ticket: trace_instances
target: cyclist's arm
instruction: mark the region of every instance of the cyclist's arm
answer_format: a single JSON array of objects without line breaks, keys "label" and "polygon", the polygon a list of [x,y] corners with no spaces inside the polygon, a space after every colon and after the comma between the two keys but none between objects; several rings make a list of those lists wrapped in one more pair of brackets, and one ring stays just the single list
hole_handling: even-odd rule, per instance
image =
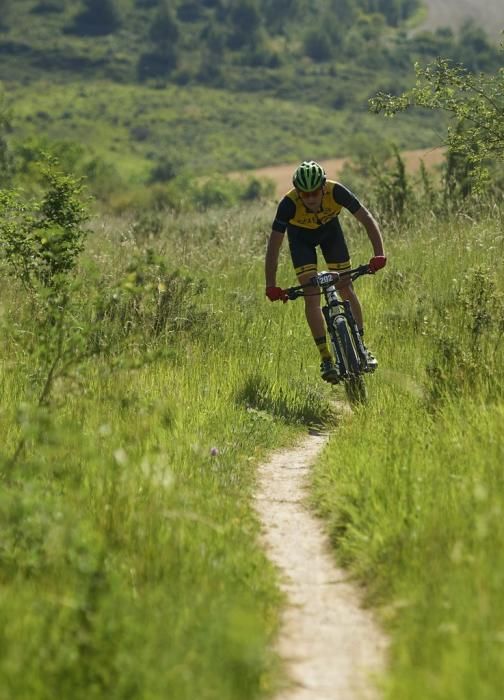
[{"label": "cyclist's arm", "polygon": [[279,257],[279,253],[285,234],[278,231],[272,230],[268,242],[265,263],[265,269],[266,287],[276,287],[276,276]]},{"label": "cyclist's arm", "polygon": [[351,191],[340,183],[336,182],[333,189],[333,198],[353,214],[358,221],[364,226],[373,248],[375,256],[384,256],[383,240],[381,234],[378,223],[367,209],[360,202]]},{"label": "cyclist's arm", "polygon": [[365,207],[361,205],[359,209],[352,213],[355,217],[365,228],[370,241],[373,247],[374,255],[377,256],[384,256],[384,250],[383,241],[379,226],[377,222],[370,212]]},{"label": "cyclist's arm", "polygon": [[288,222],[294,214],[295,210],[295,204],[289,197],[284,196],[278,206],[275,218],[272,224],[272,230],[269,238],[266,255],[265,266],[266,287],[272,287],[276,286],[276,276],[280,249],[283,241]]}]

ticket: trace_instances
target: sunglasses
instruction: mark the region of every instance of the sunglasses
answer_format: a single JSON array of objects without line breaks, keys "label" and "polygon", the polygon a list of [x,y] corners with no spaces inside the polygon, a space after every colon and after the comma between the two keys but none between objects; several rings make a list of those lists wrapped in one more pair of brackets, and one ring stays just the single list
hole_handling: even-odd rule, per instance
[{"label": "sunglasses", "polygon": [[321,193],[323,188],[321,187],[309,192],[301,191],[300,189],[299,194],[299,195],[302,199],[309,198],[316,196],[317,196]]}]

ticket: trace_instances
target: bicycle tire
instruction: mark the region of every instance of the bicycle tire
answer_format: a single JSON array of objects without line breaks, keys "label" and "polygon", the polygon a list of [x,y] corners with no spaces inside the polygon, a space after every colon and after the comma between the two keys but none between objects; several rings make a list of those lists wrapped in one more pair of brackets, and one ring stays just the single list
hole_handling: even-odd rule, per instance
[{"label": "bicycle tire", "polygon": [[351,339],[347,325],[346,320],[341,316],[334,319],[333,328],[335,334],[339,342],[341,352],[341,356],[344,366],[345,372],[348,376],[352,375],[356,376],[360,374],[360,364],[359,359]]},{"label": "bicycle tire", "polygon": [[351,375],[344,383],[346,394],[349,402],[352,406],[356,406],[366,404],[368,400],[368,391],[363,375]]},{"label": "bicycle tire", "polygon": [[335,319],[334,324],[334,332],[341,350],[341,358],[344,364],[346,375],[344,383],[345,389],[349,402],[353,405],[363,404],[367,402],[368,396],[366,384],[361,372],[361,366],[358,355],[352,342],[350,334],[345,319],[341,317]]}]

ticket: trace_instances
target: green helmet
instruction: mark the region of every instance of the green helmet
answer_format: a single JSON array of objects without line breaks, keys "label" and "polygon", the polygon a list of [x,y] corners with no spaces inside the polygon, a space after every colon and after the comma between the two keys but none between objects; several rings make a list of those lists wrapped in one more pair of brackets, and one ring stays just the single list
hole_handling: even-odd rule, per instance
[{"label": "green helmet", "polygon": [[298,189],[306,192],[310,192],[317,189],[326,183],[326,174],[322,166],[312,160],[310,161],[303,161],[296,170],[293,175],[293,184]]}]

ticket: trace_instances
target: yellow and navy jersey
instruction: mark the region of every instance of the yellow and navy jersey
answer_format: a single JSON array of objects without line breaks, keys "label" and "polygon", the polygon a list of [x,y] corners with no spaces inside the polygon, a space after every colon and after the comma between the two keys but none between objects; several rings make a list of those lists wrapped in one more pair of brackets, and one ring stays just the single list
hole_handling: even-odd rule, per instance
[{"label": "yellow and navy jersey", "polygon": [[275,218],[272,225],[272,230],[284,233],[289,225],[309,229],[317,229],[337,217],[343,207],[354,213],[362,206],[353,193],[337,181],[327,180],[325,186],[325,192],[318,212],[312,212],[307,209],[295,188],[286,193],[278,206]]}]

